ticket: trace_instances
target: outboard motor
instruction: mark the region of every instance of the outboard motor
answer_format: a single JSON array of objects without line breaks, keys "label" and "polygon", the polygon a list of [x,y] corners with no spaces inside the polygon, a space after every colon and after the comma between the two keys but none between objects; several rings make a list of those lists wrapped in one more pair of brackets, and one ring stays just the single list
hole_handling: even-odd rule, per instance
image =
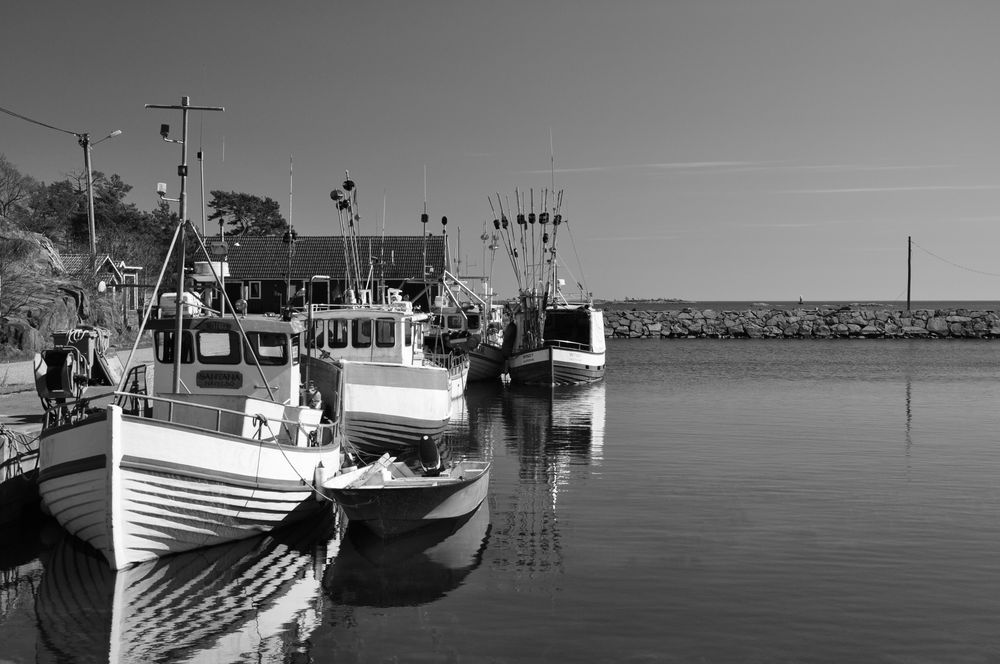
[{"label": "outboard motor", "polygon": [[443,464],[436,443],[427,435],[423,435],[419,443],[418,450],[419,460],[424,476],[433,477],[440,475],[443,469]]}]

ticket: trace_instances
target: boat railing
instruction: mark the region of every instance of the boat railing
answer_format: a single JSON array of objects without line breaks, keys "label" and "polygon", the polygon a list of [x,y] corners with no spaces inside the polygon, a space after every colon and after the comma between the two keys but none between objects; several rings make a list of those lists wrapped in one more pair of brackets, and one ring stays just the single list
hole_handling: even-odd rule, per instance
[{"label": "boat railing", "polygon": [[552,348],[558,348],[570,350],[589,351],[590,349],[590,344],[565,340],[545,340],[545,346]]},{"label": "boat railing", "polygon": [[367,304],[348,304],[342,303],[314,304],[301,308],[295,308],[295,311],[302,312],[307,312],[311,309],[312,313],[335,311],[350,311],[363,309],[368,310],[407,313],[412,313],[412,303],[406,300],[389,303]]},{"label": "boat railing", "polygon": [[[236,410],[219,406],[157,396],[145,395],[141,398],[149,404],[140,410],[128,410],[123,406],[124,414],[159,420],[171,424],[178,424],[212,432],[243,436],[257,440],[294,444],[298,441],[308,441],[308,446],[322,445],[334,440],[338,426],[337,422],[310,421],[296,420],[257,413]],[[137,396],[131,392],[114,392],[119,404],[125,404]],[[154,417],[152,413],[152,403],[165,405],[165,413]],[[215,425],[206,425],[211,421]],[[249,434],[247,425],[249,421]]]}]

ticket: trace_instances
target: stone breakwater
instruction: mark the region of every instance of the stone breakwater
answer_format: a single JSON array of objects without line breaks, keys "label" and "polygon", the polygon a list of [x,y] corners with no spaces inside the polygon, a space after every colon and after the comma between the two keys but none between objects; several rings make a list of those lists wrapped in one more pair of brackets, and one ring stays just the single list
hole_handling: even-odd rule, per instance
[{"label": "stone breakwater", "polygon": [[605,336],[619,338],[939,338],[1000,338],[1000,314],[992,311],[950,310],[925,310],[893,311],[846,308],[755,309],[744,311],[684,310],[657,311],[604,311]]}]

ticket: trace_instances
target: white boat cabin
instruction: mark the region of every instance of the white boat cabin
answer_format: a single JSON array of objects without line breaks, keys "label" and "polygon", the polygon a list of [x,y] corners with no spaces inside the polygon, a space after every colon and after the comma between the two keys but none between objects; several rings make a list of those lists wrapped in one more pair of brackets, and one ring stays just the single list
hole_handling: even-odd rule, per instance
[{"label": "white boat cabin", "polygon": [[[214,317],[183,318],[179,372],[181,394],[265,398],[292,406],[300,405],[300,375],[299,368],[300,340],[303,327],[298,320],[285,321],[275,318],[249,317],[237,320]],[[157,396],[174,393],[174,366],[176,319],[164,318],[152,321],[147,326],[153,333],[155,351],[154,392]],[[246,344],[242,340],[240,325],[246,333]]]},{"label": "white boat cabin", "polygon": [[308,315],[307,325],[311,325],[311,331],[307,336],[306,345],[312,354],[318,353],[320,357],[362,362],[376,362],[409,365],[422,365],[424,360],[423,349],[424,325],[427,319],[427,314],[412,311],[409,302],[399,302],[388,305],[353,306],[332,305],[314,305]]}]

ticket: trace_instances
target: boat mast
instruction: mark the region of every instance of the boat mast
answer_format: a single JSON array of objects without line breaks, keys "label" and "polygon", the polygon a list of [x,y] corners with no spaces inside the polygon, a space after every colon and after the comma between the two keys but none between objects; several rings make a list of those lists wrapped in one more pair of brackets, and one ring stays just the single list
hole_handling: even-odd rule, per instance
[{"label": "boat mast", "polygon": [[[182,227],[188,223],[186,191],[188,170],[187,155],[188,114],[190,110],[208,111],[224,111],[224,107],[191,106],[189,96],[182,96],[180,105],[164,105],[146,104],[144,108],[182,110],[182,137],[179,141],[175,139],[169,139],[169,125],[161,125],[161,136],[166,142],[181,143],[181,163],[178,169],[178,174],[181,178],[179,201],[180,223]],[[180,393],[180,366],[183,326],[183,301],[184,287],[185,245],[182,235],[178,250],[176,304],[176,323],[174,347],[173,392]]]}]

